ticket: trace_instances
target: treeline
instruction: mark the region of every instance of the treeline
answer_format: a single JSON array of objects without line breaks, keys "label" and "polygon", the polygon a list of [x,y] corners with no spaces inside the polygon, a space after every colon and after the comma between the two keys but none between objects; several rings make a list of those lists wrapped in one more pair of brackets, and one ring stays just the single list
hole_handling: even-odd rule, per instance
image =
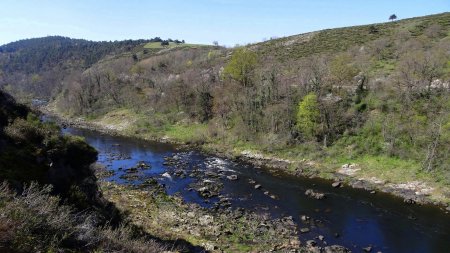
[{"label": "treeline", "polygon": [[50,36],[48,37],[22,40],[4,45],[0,47],[0,53],[6,54],[1,59],[0,63],[1,70],[6,73],[18,71],[26,73],[36,73],[53,68],[67,61],[71,61],[75,64],[81,64],[79,67],[87,68],[109,54],[116,54],[122,52],[130,51],[135,47],[151,40],[131,40],[108,42],[107,41],[99,42],[90,41],[57,36]]}]

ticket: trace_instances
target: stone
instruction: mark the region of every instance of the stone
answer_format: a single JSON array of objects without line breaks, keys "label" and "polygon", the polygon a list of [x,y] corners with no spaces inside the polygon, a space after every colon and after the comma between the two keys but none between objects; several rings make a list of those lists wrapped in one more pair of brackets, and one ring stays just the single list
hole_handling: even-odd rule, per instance
[{"label": "stone", "polygon": [[333,184],[332,182],[332,187],[337,188],[341,186],[341,182],[334,182]]},{"label": "stone", "polygon": [[313,247],[317,245],[316,241],[314,240],[308,240],[307,242],[306,240],[306,245],[309,247]]},{"label": "stone", "polygon": [[259,184],[258,184],[254,186],[254,189],[260,189],[262,186]]},{"label": "stone", "polygon": [[302,233],[306,233],[310,232],[310,229],[308,228],[301,228],[300,231]]},{"label": "stone", "polygon": [[324,236],[323,235],[319,235],[318,238],[321,242],[322,241],[324,240]]},{"label": "stone", "polygon": [[305,215],[301,215],[301,217],[300,217],[302,221],[307,221],[311,218],[310,217]]},{"label": "stone", "polygon": [[232,181],[238,180],[238,176],[236,175],[229,175],[231,176],[227,176],[227,180],[228,179]]},{"label": "stone", "polygon": [[199,223],[204,226],[209,225],[214,222],[214,218],[212,216],[208,215],[204,215],[199,218]]},{"label": "stone", "polygon": [[305,195],[318,200],[324,199],[326,197],[324,193],[322,193],[316,192],[311,189],[309,189],[305,191]]},{"label": "stone", "polygon": [[323,252],[326,253],[349,253],[352,252],[348,249],[342,246],[338,245],[332,245],[330,246],[324,247]]}]

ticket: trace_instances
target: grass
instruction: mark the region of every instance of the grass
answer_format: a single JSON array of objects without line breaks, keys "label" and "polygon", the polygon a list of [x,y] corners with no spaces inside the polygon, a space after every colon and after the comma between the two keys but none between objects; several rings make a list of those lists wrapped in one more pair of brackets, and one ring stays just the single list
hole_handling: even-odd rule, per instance
[{"label": "grass", "polygon": [[61,199],[50,194],[53,189],[49,186],[42,187],[32,183],[25,187],[21,194],[17,194],[9,189],[8,184],[4,183],[0,185],[0,233],[0,252],[7,252],[161,252],[165,250],[164,246],[152,240],[149,240],[137,235],[130,227],[121,225],[114,229],[109,226],[103,226],[95,223],[97,219],[93,214],[78,212],[68,205],[61,204]]},{"label": "grass", "polygon": [[151,43],[147,43],[144,47],[146,49],[161,49],[180,48],[191,48],[204,47],[209,45],[197,44],[189,44],[185,43],[181,44],[178,44],[174,42],[169,42],[169,44],[168,46],[164,46],[159,42],[149,42]]},{"label": "grass", "polygon": [[[433,24],[440,24],[444,29],[450,26],[450,13],[439,14],[410,19],[406,19],[395,22],[389,22],[370,25],[366,25],[333,29],[328,29],[316,32],[312,34],[308,40],[303,39],[309,34],[304,34],[287,37],[257,44],[259,50],[262,55],[276,55],[280,60],[297,59],[317,54],[342,52],[353,46],[358,46],[377,39],[391,36],[400,30],[407,29],[414,36],[418,36],[422,35],[425,29]],[[371,27],[375,27],[378,32],[371,32]]]}]

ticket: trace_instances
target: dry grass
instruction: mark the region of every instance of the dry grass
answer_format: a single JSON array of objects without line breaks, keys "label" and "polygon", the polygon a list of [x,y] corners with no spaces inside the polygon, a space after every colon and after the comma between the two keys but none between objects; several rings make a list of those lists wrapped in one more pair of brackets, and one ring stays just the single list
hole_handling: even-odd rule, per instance
[{"label": "dry grass", "polygon": [[92,213],[82,213],[76,212],[70,206],[60,204],[61,200],[57,197],[50,194],[51,186],[39,187],[35,182],[25,187],[21,195],[11,191],[5,182],[0,187],[0,251],[27,252],[89,251],[112,252],[161,252],[165,250],[161,244],[137,235],[132,228],[124,225],[114,228],[107,226],[99,226],[96,222],[96,216]]}]

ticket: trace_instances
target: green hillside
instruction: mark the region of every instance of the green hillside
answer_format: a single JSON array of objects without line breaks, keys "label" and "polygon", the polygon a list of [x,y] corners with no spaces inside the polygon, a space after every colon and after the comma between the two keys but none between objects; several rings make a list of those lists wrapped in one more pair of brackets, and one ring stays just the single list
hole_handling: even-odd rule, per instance
[{"label": "green hillside", "polygon": [[[358,171],[346,177],[348,181],[360,179],[373,183],[377,187],[390,186],[394,188],[405,183],[420,182],[432,189],[423,198],[433,202],[450,203],[450,101],[449,97],[450,67],[450,12],[434,15],[378,24],[323,30],[230,49],[226,48],[188,45],[176,47],[169,44],[169,50],[160,49],[161,44],[129,42],[125,50],[110,53],[94,63],[81,68],[73,67],[73,57],[66,56],[60,59],[60,68],[41,60],[42,68],[11,68],[12,59],[23,59],[20,52],[0,52],[0,85],[7,91],[21,98],[44,97],[51,101],[50,109],[66,117],[82,117],[101,126],[119,131],[123,134],[149,139],[165,139],[194,144],[206,150],[239,156],[252,153],[291,160],[289,172],[333,178],[343,164],[357,164]],[[40,92],[44,87],[48,90],[44,93]]]}]

